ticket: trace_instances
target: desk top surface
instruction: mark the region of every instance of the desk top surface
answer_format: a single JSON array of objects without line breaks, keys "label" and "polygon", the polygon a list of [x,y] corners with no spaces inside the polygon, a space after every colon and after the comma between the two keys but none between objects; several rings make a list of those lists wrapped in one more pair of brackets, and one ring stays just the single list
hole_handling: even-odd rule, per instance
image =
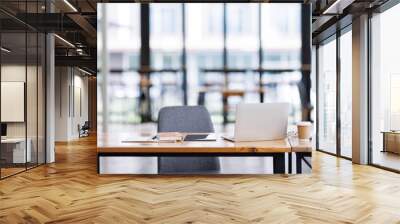
[{"label": "desk top surface", "polygon": [[391,134],[400,135],[400,131],[383,131],[380,133],[387,134]]},{"label": "desk top surface", "polygon": [[292,152],[312,152],[312,141],[310,140],[298,139],[300,138],[294,137],[289,137],[289,140],[291,147]]},{"label": "desk top surface", "polygon": [[149,135],[141,135],[136,133],[134,134],[108,134],[106,135],[98,134],[97,143],[97,149],[99,153],[271,153],[292,152],[292,148],[296,148],[296,151],[311,151],[311,144],[309,143],[296,141],[295,139],[287,139],[267,141],[245,142],[238,142],[236,143],[224,140],[217,134],[217,141],[192,141],[172,143],[142,142],[123,142],[126,141],[130,141],[152,137]]}]

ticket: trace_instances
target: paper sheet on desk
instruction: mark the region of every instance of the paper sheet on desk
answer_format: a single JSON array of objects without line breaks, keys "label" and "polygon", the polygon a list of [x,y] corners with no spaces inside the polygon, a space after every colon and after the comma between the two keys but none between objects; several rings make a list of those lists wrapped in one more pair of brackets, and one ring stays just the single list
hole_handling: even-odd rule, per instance
[{"label": "paper sheet on desk", "polygon": [[137,137],[135,136],[134,138],[130,139],[125,139],[120,142],[125,143],[157,143],[158,141],[152,137],[146,136],[137,136]]},{"label": "paper sheet on desk", "polygon": [[158,140],[157,138],[143,137],[136,137],[133,139],[129,139],[120,141],[123,143],[176,143],[181,141],[171,140]]}]

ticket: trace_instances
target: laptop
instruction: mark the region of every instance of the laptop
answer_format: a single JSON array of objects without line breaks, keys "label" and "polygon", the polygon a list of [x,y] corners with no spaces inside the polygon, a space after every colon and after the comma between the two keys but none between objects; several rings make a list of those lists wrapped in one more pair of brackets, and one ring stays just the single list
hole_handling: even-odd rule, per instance
[{"label": "laptop", "polygon": [[262,141],[284,139],[287,135],[287,131],[289,108],[289,103],[256,103],[254,104],[238,104],[236,108],[236,121],[234,129],[234,134],[231,136],[223,136],[224,139],[235,142],[252,141]]}]

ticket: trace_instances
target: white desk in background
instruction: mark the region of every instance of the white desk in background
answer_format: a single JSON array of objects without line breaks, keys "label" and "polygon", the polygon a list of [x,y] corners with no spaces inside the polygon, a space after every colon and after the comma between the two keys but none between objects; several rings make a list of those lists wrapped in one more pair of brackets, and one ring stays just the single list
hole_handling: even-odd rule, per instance
[{"label": "white desk in background", "polygon": [[[5,152],[12,152],[12,163],[20,163],[31,162],[31,156],[32,158],[31,152],[31,148],[32,142],[30,138],[24,139],[26,138],[4,138],[6,139],[1,139],[2,150],[2,154]],[[25,142],[28,142],[25,153]],[[3,154],[2,157],[4,158]],[[12,147],[11,149],[9,148]]]}]

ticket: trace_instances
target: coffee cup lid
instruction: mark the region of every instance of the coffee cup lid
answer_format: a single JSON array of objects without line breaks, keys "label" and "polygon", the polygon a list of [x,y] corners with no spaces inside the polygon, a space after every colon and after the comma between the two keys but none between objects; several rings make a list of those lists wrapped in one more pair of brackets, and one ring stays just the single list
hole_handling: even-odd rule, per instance
[{"label": "coffee cup lid", "polygon": [[312,123],[308,121],[300,121],[302,122],[298,122],[297,125],[300,126],[312,126]]}]

